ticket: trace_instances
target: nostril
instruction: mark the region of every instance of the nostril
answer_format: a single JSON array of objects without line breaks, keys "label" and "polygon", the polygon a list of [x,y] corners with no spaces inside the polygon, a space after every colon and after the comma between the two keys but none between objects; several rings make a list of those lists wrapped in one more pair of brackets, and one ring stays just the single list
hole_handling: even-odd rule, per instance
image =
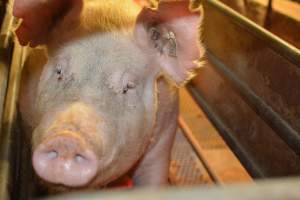
[{"label": "nostril", "polygon": [[48,159],[52,160],[58,157],[58,152],[54,150],[53,150],[47,153],[47,155]]},{"label": "nostril", "polygon": [[81,141],[81,140],[71,136],[56,136],[45,141],[37,146],[33,153],[32,161],[34,169],[38,176],[44,180],[51,183],[56,183],[65,185],[73,187],[82,186],[86,184],[92,180],[96,176],[98,167],[98,157],[86,143]]}]

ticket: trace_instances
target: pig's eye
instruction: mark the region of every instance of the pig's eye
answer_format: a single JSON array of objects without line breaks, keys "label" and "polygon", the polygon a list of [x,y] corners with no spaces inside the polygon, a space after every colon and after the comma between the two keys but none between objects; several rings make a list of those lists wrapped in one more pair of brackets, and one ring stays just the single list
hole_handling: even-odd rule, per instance
[{"label": "pig's eye", "polygon": [[64,56],[56,58],[54,63],[54,71],[53,71],[55,78],[59,81],[63,80],[67,77],[65,76],[69,76],[69,74],[67,70],[67,68],[70,64],[70,56],[66,55],[64,55]]},{"label": "pig's eye", "polygon": [[130,81],[128,82],[123,86],[122,93],[125,94],[129,91],[128,90],[132,89],[136,87],[136,84],[133,82]]},{"label": "pig's eye", "polygon": [[55,73],[57,77],[58,80],[62,80],[63,76],[63,71],[61,67],[59,66],[55,68]]}]

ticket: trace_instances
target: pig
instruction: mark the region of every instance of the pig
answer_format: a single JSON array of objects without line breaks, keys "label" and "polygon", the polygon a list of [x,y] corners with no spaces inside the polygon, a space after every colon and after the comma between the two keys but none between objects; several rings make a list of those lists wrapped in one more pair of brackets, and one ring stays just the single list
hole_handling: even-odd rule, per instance
[{"label": "pig", "polygon": [[68,9],[63,9],[52,24],[42,36],[36,35],[35,39],[46,46],[34,49],[25,64],[22,76],[19,100],[19,108],[22,120],[22,126],[31,147],[33,168],[37,176],[50,188],[61,187],[68,189],[93,188],[100,188],[127,174],[132,178],[134,186],[162,186],[167,184],[171,150],[177,126],[178,108],[178,87],[183,85],[195,75],[196,69],[200,66],[204,51],[200,41],[199,29],[203,18],[202,8],[190,10],[188,1],[162,1],[156,10],[142,7],[132,0],[111,0],[101,1],[89,0],[81,1],[69,1]]}]

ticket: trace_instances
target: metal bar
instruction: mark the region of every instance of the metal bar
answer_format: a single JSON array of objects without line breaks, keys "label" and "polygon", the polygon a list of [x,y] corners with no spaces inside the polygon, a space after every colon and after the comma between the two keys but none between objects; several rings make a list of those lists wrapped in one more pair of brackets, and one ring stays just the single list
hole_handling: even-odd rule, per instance
[{"label": "metal bar", "polygon": [[[1,25],[0,36],[0,131],[1,129],[1,125],[3,109],[6,92],[7,87],[8,75],[12,51],[12,48],[13,44],[10,32],[11,26],[13,21],[11,17],[8,15],[4,15],[4,17]],[[5,8],[5,5],[2,5],[0,6]],[[7,4],[6,9],[8,9],[8,5]],[[4,2],[0,2],[2,3],[4,4]]]},{"label": "metal bar", "polygon": [[232,150],[246,169],[252,177],[257,178],[264,178],[263,174],[255,164],[249,157],[248,155],[243,149],[235,138],[232,133],[232,130],[227,126],[223,122],[213,110],[200,92],[192,83],[191,83],[187,85],[187,88],[191,94],[195,101],[203,110],[206,115],[210,120],[221,135]]},{"label": "metal bar", "polygon": [[50,200],[87,200],[85,199],[94,200],[102,199],[109,200],[136,200],[143,199],[148,200],[152,199],[175,200],[179,200],[183,199],[190,200],[197,200],[201,199],[210,200],[258,200],[300,200],[300,192],[299,188],[300,182],[300,178],[296,179],[292,179],[288,180],[284,179],[280,179],[275,181],[270,181],[259,182],[256,184],[233,185],[224,187],[206,187],[198,188],[200,187],[188,188],[167,188],[163,189],[159,188],[154,189],[152,188],[135,189],[130,191],[126,190],[115,190],[114,192],[102,191],[77,193],[73,194],[57,196],[46,198]]},{"label": "metal bar", "polygon": [[300,68],[300,50],[283,40],[266,30],[245,17],[240,15],[232,9],[217,0],[204,0],[203,2],[212,7],[213,7],[225,15],[231,18],[233,22],[244,28],[259,38],[269,46],[275,51],[290,61],[295,64]]},{"label": "metal bar", "polygon": [[0,46],[4,48],[8,48],[12,43],[12,27],[14,23],[14,17],[11,15],[12,11],[12,1],[14,0],[11,0],[7,2],[6,9],[6,13],[4,17],[3,21],[1,25],[0,38]]},{"label": "metal bar", "polygon": [[273,2],[273,0],[269,0],[268,3],[266,12],[264,22],[264,27],[267,28],[271,25],[271,20],[270,22],[271,18],[271,15],[273,10],[272,6]]},{"label": "metal bar", "polygon": [[[6,5],[6,12],[5,16],[1,25],[0,36],[0,82],[1,83],[0,88],[0,134],[0,199],[9,199],[10,195],[11,177],[12,172],[10,164],[11,164],[11,156],[10,152],[11,148],[10,144],[11,138],[11,128],[14,124],[7,125],[7,118],[9,115],[8,106],[7,108],[8,100],[7,95],[9,92],[12,88],[8,89],[7,86],[9,73],[11,62],[13,47],[13,41],[11,32],[11,28],[13,23],[13,18],[10,14],[11,7],[8,2]],[[11,76],[10,80],[13,78]]]},{"label": "metal bar", "polygon": [[300,0],[289,0],[297,3],[300,3]]},{"label": "metal bar", "polygon": [[6,13],[1,27],[0,38],[0,47],[2,52],[1,56],[0,67],[5,68],[6,70],[6,75],[10,74],[8,81],[6,76],[6,86],[8,83],[8,87],[5,93],[6,93],[3,111],[2,115],[0,131],[0,199],[7,199],[12,198],[16,195],[11,196],[11,192],[13,195],[18,189],[18,187],[14,187],[13,178],[14,173],[18,166],[14,166],[16,157],[19,152],[15,145],[18,139],[14,134],[14,130],[16,125],[16,113],[17,111],[16,106],[17,102],[20,78],[21,78],[21,71],[22,65],[24,61],[24,49],[16,43],[13,42],[12,28],[15,22],[15,18],[11,15],[12,11],[12,6],[13,0],[8,0],[6,7]]},{"label": "metal bar", "polygon": [[10,192],[12,184],[12,177],[14,166],[10,166],[15,155],[12,154],[13,150],[12,143],[13,145],[16,139],[13,138],[13,132],[16,125],[17,102],[19,87],[19,83],[20,81],[22,64],[24,53],[23,48],[16,43],[15,45],[12,62],[9,78],[9,83],[6,96],[4,109],[2,123],[0,146],[0,176],[1,174],[0,183],[0,199],[8,199],[10,195]]},{"label": "metal bar", "polygon": [[[0,123],[2,120],[2,115],[4,103],[6,93],[8,77],[8,72],[10,63],[9,60],[11,49],[12,48],[5,48],[1,46],[0,47]],[[0,124],[0,131],[1,129],[1,122]]]},{"label": "metal bar", "polygon": [[273,0],[269,0],[268,2],[268,6],[267,9],[269,13],[270,11],[271,13],[272,9]]},{"label": "metal bar", "polygon": [[212,52],[207,51],[207,55],[208,59],[212,62],[217,70],[239,93],[245,100],[247,104],[251,106],[254,110],[287,144],[293,150],[300,156],[300,134],[292,128],[288,122],[287,122],[266,103],[265,103],[263,99],[258,96],[252,91],[250,87],[241,80],[228,68],[217,58],[211,53]]},{"label": "metal bar", "polygon": [[214,169],[210,165],[207,161],[206,156],[205,156],[202,148],[199,144],[195,138],[194,134],[192,132],[181,116],[179,116],[178,120],[180,128],[182,129],[182,131],[190,143],[197,154],[204,167],[208,173],[214,183],[219,184],[223,184],[223,183],[222,179],[218,176]]}]

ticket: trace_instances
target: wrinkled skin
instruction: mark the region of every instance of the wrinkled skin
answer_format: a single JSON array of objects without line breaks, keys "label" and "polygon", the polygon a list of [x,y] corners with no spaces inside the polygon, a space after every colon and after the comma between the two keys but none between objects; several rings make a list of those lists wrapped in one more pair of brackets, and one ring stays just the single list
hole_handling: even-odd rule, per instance
[{"label": "wrinkled skin", "polygon": [[[51,187],[62,186],[67,188],[98,187],[105,185],[128,173],[132,176],[135,185],[148,185],[157,186],[167,184],[170,154],[175,132],[177,127],[178,105],[177,89],[176,85],[180,85],[190,78],[193,70],[199,66],[194,63],[203,53],[197,44],[198,37],[197,29],[201,14],[191,14],[187,8],[187,2],[173,3],[163,3],[156,12],[140,8],[131,1],[112,1],[85,1],[83,6],[70,4],[70,9],[66,9],[60,22],[47,32],[47,57],[43,50],[34,50],[28,60],[23,72],[19,103],[22,116],[24,129],[32,143],[32,162],[36,174]],[[164,36],[171,31],[176,35],[176,49],[170,49],[175,46]],[[152,27],[159,33],[159,37],[153,37]],[[108,5],[115,8],[110,12],[104,7]],[[43,41],[44,36],[35,40]],[[191,28],[190,32],[185,31],[187,27]],[[101,20],[95,22],[95,17]]]}]

